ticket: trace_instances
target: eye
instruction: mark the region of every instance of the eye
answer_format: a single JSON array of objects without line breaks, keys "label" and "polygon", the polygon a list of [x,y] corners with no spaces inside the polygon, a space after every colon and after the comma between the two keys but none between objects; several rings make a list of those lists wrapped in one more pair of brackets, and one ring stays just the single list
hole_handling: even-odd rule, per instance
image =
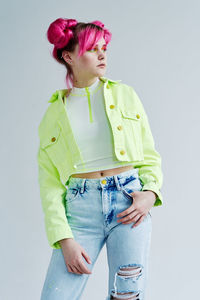
[{"label": "eye", "polygon": [[[93,52],[97,50],[97,48],[94,48],[86,51],[90,52]],[[105,47],[102,48],[103,51],[107,51],[107,48]]]},{"label": "eye", "polygon": [[90,52],[93,52],[97,49],[94,48],[86,51]]}]

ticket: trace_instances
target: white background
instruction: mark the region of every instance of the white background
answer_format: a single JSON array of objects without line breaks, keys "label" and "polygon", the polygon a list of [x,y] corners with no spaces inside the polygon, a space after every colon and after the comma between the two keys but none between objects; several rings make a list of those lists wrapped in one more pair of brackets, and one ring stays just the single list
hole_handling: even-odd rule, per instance
[{"label": "white background", "polygon": [[[48,244],[45,232],[37,178],[37,166],[36,155],[39,141],[37,131],[38,125],[47,107],[50,96],[58,89],[65,88],[65,68],[57,63],[51,56],[52,45],[46,40],[46,32],[50,23],[59,17],[72,18],[85,22],[101,20],[113,35],[108,48],[108,66],[105,76],[114,80],[119,80],[134,87],[143,103],[148,115],[157,150],[161,153],[164,178],[162,190],[164,206],[152,208],[152,218],[153,226],[149,267],[148,300],[158,300],[197,299],[199,295],[200,270],[199,215],[200,204],[199,193],[199,117],[200,87],[199,82],[200,72],[199,55],[200,51],[199,32],[200,25],[199,20],[200,4],[198,0],[138,1],[87,1],[24,1],[5,1],[1,3],[1,24],[0,28],[1,46],[1,119],[1,180],[0,225],[1,248],[0,253],[1,279],[0,300],[35,300],[39,298],[52,250]],[[108,269],[105,246],[100,254],[83,294],[82,300],[105,299],[107,292]]]}]

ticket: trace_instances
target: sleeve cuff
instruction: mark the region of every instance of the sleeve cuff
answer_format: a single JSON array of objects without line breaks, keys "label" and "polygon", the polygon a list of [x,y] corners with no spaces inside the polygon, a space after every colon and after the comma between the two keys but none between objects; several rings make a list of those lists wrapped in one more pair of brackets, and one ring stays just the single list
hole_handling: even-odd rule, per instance
[{"label": "sleeve cuff", "polygon": [[51,232],[51,235],[48,240],[49,242],[50,247],[52,247],[54,249],[60,249],[61,247],[60,243],[58,242],[61,240],[67,238],[74,238],[73,234],[70,227],[68,227],[68,229],[64,231],[63,230],[57,231],[59,230],[54,231],[53,235]]},{"label": "sleeve cuff", "polygon": [[150,190],[156,193],[157,196],[155,202],[153,206],[159,206],[163,204],[163,199],[160,189],[153,183],[149,183],[145,184],[142,188],[142,191],[146,190]]}]

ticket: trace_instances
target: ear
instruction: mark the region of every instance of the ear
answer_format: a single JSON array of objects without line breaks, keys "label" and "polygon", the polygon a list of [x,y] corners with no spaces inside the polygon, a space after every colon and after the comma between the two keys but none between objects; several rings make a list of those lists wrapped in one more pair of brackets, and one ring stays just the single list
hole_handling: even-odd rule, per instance
[{"label": "ear", "polygon": [[62,58],[69,64],[71,64],[72,60],[72,59],[68,51],[64,50],[63,50],[62,54]]}]

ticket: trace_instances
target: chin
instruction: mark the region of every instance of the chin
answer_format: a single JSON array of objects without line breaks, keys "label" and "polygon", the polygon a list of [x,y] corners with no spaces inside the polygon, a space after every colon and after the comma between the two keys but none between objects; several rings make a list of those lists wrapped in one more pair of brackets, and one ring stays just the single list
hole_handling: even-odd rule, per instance
[{"label": "chin", "polygon": [[106,69],[102,69],[98,71],[96,75],[97,76],[99,77],[104,75],[106,73]]}]

